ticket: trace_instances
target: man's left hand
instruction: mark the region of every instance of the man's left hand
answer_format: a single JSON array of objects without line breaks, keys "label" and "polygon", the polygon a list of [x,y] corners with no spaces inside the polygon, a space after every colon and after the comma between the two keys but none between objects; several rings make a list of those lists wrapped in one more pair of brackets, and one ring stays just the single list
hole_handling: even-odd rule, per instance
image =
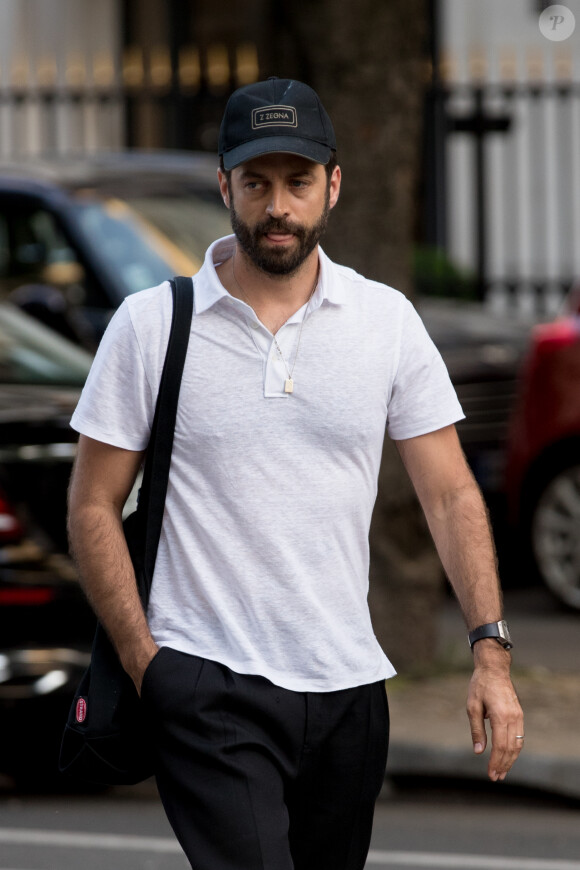
[{"label": "man's left hand", "polygon": [[489,720],[491,728],[491,740],[492,746],[488,769],[489,778],[493,781],[504,780],[523,747],[524,723],[523,712],[509,674],[510,655],[492,639],[485,639],[474,644],[475,668],[470,682],[467,707],[475,754],[482,754],[485,750],[487,743],[485,720]]}]

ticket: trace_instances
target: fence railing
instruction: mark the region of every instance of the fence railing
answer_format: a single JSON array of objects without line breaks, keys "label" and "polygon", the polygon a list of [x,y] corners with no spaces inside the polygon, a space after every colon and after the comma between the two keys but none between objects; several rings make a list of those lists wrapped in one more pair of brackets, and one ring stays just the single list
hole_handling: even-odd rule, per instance
[{"label": "fence railing", "polygon": [[168,46],[158,46],[147,51],[139,46],[128,46],[117,61],[110,55],[62,59],[62,64],[44,62],[33,69],[27,64],[13,69],[0,91],[0,158],[10,158],[24,154],[53,154],[88,153],[127,146],[174,148],[214,149],[221,116],[227,96],[234,88],[258,79],[259,69],[256,45],[244,42],[234,45],[212,43],[200,48],[190,44],[174,49]]},{"label": "fence railing", "polygon": [[428,236],[445,249],[451,260],[471,272],[478,297],[488,299],[498,307],[516,306],[524,310],[551,313],[558,308],[565,293],[580,276],[580,85],[569,83],[441,85],[430,94],[432,122],[436,127],[430,146],[437,154],[426,164],[435,168],[435,176],[425,180],[432,194],[428,198]]},{"label": "fence railing", "polygon": [[88,153],[122,147],[125,139],[124,119],[126,98],[122,92],[116,89],[103,91],[88,89],[61,88],[41,91],[0,90],[0,158],[8,159],[25,156]]}]

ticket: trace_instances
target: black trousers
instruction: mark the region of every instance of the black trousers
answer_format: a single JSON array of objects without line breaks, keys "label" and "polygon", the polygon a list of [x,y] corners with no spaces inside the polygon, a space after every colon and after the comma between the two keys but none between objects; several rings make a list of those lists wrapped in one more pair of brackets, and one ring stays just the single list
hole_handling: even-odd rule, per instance
[{"label": "black trousers", "polygon": [[303,693],[281,689],[262,677],[238,674],[217,663],[163,647],[150,664],[143,680],[142,697],[153,719],[156,742],[158,787],[167,816],[194,870],[363,870],[369,846],[374,806],[383,781],[387,755],[389,719],[384,681],[361,687],[327,693]]}]

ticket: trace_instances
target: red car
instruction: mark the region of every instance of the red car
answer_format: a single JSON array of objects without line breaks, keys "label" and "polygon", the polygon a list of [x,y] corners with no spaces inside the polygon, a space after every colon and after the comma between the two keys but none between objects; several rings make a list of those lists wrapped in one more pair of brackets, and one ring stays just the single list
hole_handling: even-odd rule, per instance
[{"label": "red car", "polygon": [[532,566],[554,594],[569,607],[580,608],[580,286],[570,296],[567,314],[551,323],[540,325],[534,329],[521,374],[519,393],[511,423],[505,469],[505,489],[508,500],[509,518],[521,533],[526,555],[530,557]]}]

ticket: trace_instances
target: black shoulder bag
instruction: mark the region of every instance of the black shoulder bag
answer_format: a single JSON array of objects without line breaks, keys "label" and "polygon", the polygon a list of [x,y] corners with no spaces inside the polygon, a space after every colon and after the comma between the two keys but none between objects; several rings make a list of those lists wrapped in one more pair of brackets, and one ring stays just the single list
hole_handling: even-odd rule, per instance
[{"label": "black shoulder bag", "polygon": [[[90,665],[82,678],[73,701],[63,735],[59,763],[60,771],[81,779],[108,785],[135,784],[153,775],[153,759],[147,717],[133,683],[122,667],[116,652],[99,622],[94,638]],[[124,531],[135,572],[140,596],[145,610],[148,603],[162,523],[168,480],[181,378],[188,344],[193,306],[193,288],[191,279],[177,277],[172,283],[173,311],[170,335],[158,395],[137,510],[124,520]]]}]

